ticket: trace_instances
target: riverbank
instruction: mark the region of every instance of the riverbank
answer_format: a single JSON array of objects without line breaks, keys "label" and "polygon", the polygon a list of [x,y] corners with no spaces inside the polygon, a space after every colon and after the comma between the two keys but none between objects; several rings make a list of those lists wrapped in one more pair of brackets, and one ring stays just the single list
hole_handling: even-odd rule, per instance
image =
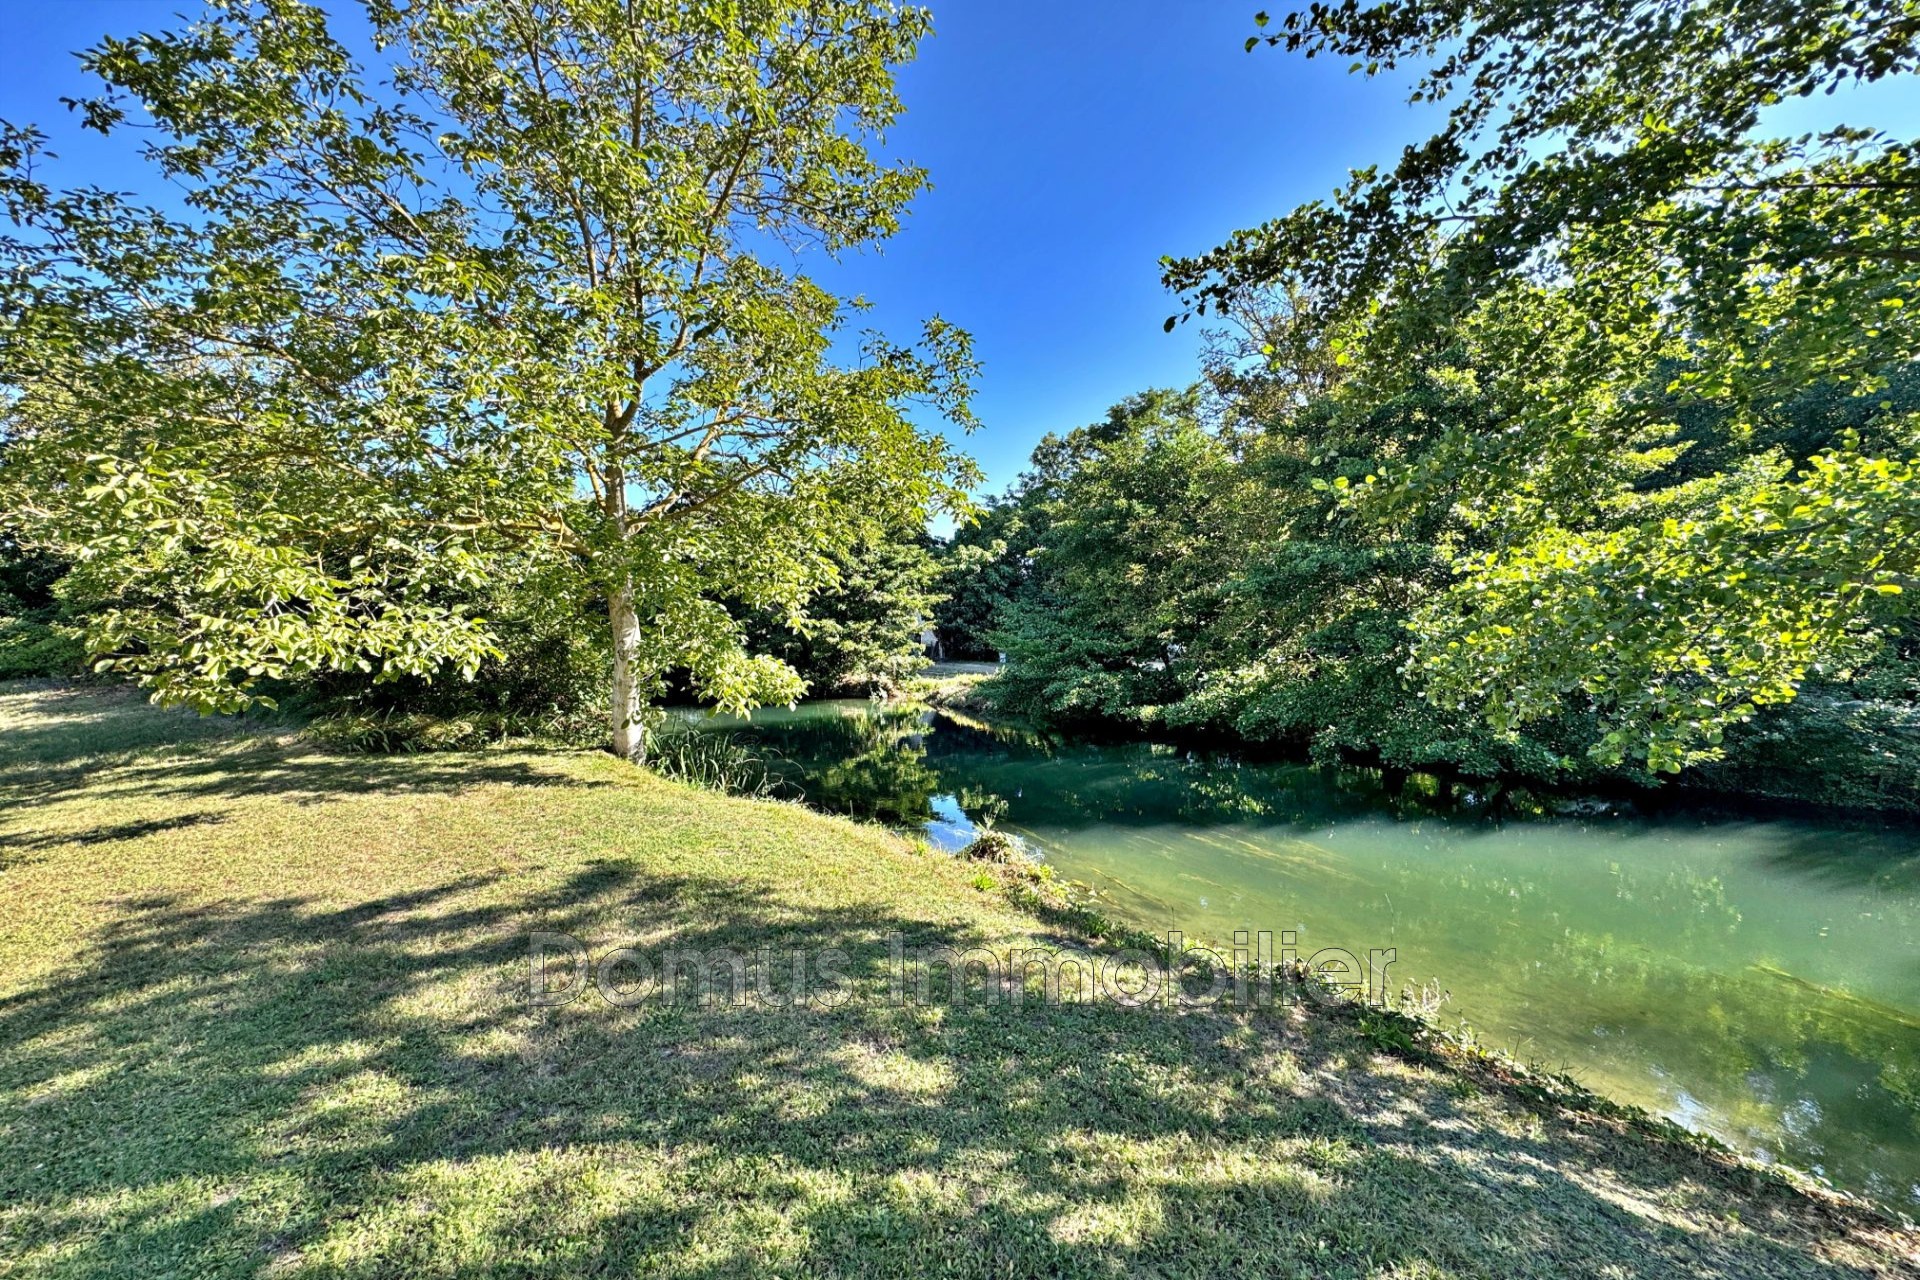
[{"label": "riverbank", "polygon": [[[1377,750],[1347,749],[1338,753],[1338,766],[1377,770],[1393,789],[1414,778],[1448,793],[1474,793],[1495,814],[1511,803],[1517,813],[1581,813],[1597,803],[1656,811],[1679,807],[1737,806],[1753,814],[1818,814],[1920,825],[1920,713],[1904,701],[1844,700],[1816,691],[1784,707],[1770,707],[1728,736],[1725,759],[1692,766],[1673,777],[1599,768],[1571,759],[1558,772],[1477,772],[1439,762],[1413,767],[1389,764]],[[1168,725],[1151,720],[1090,715],[1051,723],[1025,720],[1051,732],[1100,738],[1176,743],[1203,750],[1236,752],[1251,760],[1320,764],[1307,742],[1251,738],[1226,725]],[[996,677],[1007,669],[993,664],[946,664],[978,667],[966,675],[944,674],[938,666],[907,692],[930,705],[1001,717]]]},{"label": "riverbank", "polygon": [[[507,751],[381,758],[328,755],[297,735],[155,712],[122,691],[0,687],[0,881],[11,907],[0,941],[0,1231],[14,1275],[855,1275],[1293,1274],[1319,1276],[1902,1275],[1920,1263],[1920,1237],[1855,1204],[1799,1189],[1599,1106],[1384,1053],[1358,1023],[1300,1011],[1172,1014],[1095,1004],[902,1004],[889,998],[888,945],[1009,948],[1060,940],[979,867],[798,806],[732,799],[666,782],[599,755]],[[599,958],[614,948],[844,956],[842,997],[808,1012],[747,1003],[582,998],[543,1008],[528,998],[528,935],[571,935]]]},{"label": "riverbank", "polygon": [[957,851],[987,828],[1016,837],[1057,875],[1098,889],[1100,911],[1118,924],[1228,950],[1237,931],[1295,934],[1304,956],[1324,947],[1395,950],[1394,983],[1444,989],[1441,1025],[1469,1024],[1474,1041],[1576,1076],[1600,1092],[1710,1133],[1751,1158],[1807,1169],[1897,1212],[1920,1213],[1920,1038],[1920,830],[1886,823],[1756,814],[1751,807],[1666,807],[1653,812],[1589,797],[1559,804],[1411,775],[1392,785],[1375,770],[1294,764],[1186,743],[1046,734],[987,713],[921,710],[860,700],[761,710],[750,723],[713,721],[739,749],[778,770],[780,795],[893,827]]},{"label": "riverbank", "polygon": [[906,687],[903,700],[960,710],[985,708],[987,704],[979,690],[1001,670],[999,664],[984,662],[937,662],[919,673]]}]

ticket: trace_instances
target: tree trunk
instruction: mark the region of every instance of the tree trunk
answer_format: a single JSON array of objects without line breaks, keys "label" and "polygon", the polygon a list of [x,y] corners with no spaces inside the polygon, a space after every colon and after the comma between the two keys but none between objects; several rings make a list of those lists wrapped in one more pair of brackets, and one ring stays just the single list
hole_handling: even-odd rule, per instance
[{"label": "tree trunk", "polygon": [[616,755],[639,763],[644,761],[645,753],[641,697],[633,665],[638,655],[639,628],[634,606],[631,583],[627,582],[613,592],[609,600],[613,656],[610,705],[613,750]]}]

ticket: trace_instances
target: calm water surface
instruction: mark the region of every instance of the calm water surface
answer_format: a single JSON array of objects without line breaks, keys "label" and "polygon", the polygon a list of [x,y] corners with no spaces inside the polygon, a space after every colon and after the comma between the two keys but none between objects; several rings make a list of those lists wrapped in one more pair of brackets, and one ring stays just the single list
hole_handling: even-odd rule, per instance
[{"label": "calm water surface", "polygon": [[716,724],[765,745],[778,768],[817,806],[921,830],[944,847],[959,847],[986,815],[1068,876],[1098,887],[1116,915],[1156,932],[1178,927],[1194,940],[1224,941],[1235,929],[1298,930],[1302,955],[1320,947],[1395,948],[1397,983],[1436,981],[1452,996],[1442,1016],[1466,1021],[1482,1042],[1560,1068],[1607,1094],[1643,1105],[1764,1159],[1780,1159],[1908,1212],[1920,1207],[1920,830],[1811,819],[1741,819],[1705,814],[1526,816],[1527,801],[1499,805],[1418,776],[1391,790],[1375,772],[1259,762],[1151,743],[1098,744],[985,723],[968,715],[826,701]]}]

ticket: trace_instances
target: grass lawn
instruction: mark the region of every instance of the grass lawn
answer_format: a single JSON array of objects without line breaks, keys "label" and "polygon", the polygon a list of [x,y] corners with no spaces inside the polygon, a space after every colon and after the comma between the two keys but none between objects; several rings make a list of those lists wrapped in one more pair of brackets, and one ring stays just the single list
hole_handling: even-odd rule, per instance
[{"label": "grass lawn", "polygon": [[[1456,1072],[1375,1055],[1344,1019],[1271,1013],[1175,1015],[1093,1006],[890,1007],[885,940],[998,944],[1044,931],[970,866],[843,820],[691,790],[597,755],[498,752],[389,758],[330,756],[294,735],[156,712],[123,691],[10,686],[0,699],[0,1276],[171,1276],[1685,1276],[1914,1275],[1920,1238],[1862,1210],[1795,1190],[1703,1151]],[[544,1009],[527,997],[527,935],[566,931],[595,947],[835,947],[846,953],[856,997],[828,1011],[584,999]]]}]

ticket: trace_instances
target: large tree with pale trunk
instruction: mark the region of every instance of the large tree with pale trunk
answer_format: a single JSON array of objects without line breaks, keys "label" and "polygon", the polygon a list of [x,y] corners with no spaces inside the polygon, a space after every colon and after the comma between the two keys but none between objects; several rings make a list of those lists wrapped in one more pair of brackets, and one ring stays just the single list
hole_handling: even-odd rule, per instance
[{"label": "large tree with pale trunk", "polygon": [[[257,699],[263,679],[350,668],[392,674],[474,669],[494,645],[489,622],[448,602],[504,564],[537,564],[554,589],[605,601],[612,648],[611,731],[617,753],[639,755],[646,705],[674,669],[730,708],[795,698],[802,684],[784,663],[750,653],[730,604],[782,611],[797,624],[847,547],[963,500],[972,466],[914,420],[917,406],[965,427],[974,364],[967,334],[935,318],[911,345],[847,328],[857,304],[809,279],[803,265],[889,237],[926,175],[878,154],[883,132],[901,112],[892,75],[929,29],[926,12],[877,0],[485,0],[472,4],[370,0],[352,32],[298,0],[221,4],[186,29],[105,41],[83,56],[106,88],[76,109],[105,133],[145,132],[145,157],[176,195],[155,208],[118,194],[56,187],[42,134],[9,126],[0,143],[0,191],[12,221],[0,285],[0,507],[13,534],[73,559],[76,591],[100,600],[87,637],[102,663],[137,674],[161,699],[226,710]],[[376,80],[352,49],[365,35],[387,72]]]}]

